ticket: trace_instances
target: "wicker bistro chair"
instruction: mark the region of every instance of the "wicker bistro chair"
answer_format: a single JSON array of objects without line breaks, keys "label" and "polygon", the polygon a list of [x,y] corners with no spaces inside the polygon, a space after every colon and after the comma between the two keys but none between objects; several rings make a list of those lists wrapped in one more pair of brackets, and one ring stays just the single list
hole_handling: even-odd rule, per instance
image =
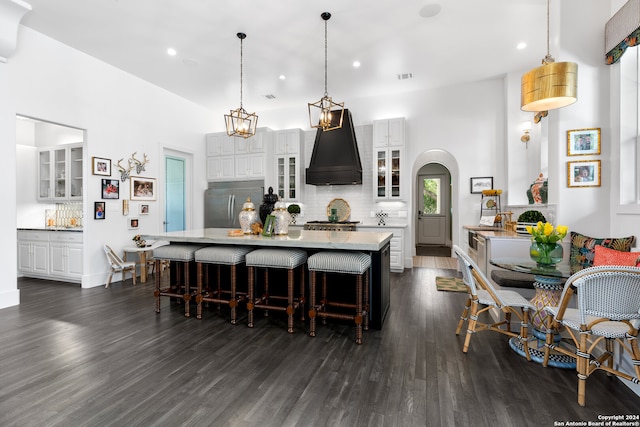
[{"label": "wicker bistro chair", "polygon": [[[456,330],[458,336],[464,324],[468,319],[467,332],[462,351],[467,354],[472,334],[484,330],[494,331],[520,340],[526,358],[530,361],[531,357],[528,344],[528,337],[530,312],[535,311],[535,306],[517,292],[509,290],[496,289],[490,281],[479,269],[472,259],[458,246],[454,245],[454,251],[458,259],[459,268],[463,275],[463,280],[468,289],[468,297]],[[479,315],[497,307],[504,315],[504,319],[495,323],[487,323],[479,322]],[[520,331],[516,332],[511,330],[511,318],[515,315],[520,321]]]},{"label": "wicker bistro chair", "polygon": [[164,296],[172,298],[183,299],[185,304],[185,317],[190,317],[190,302],[192,295],[190,273],[191,266],[195,260],[195,252],[205,245],[183,244],[170,244],[158,247],[153,250],[153,256],[155,260],[155,272],[160,271],[162,263],[166,261],[170,262],[174,271],[170,281],[168,287],[161,287],[161,274],[155,274],[155,290],[154,294],[156,301],[156,313],[159,313],[161,308],[160,297]]},{"label": "wicker bistro chair", "polygon": [[[294,323],[293,316],[296,310],[300,308],[302,321],[304,319],[305,287],[305,280],[307,256],[306,252],[300,249],[267,248],[250,251],[245,257],[248,277],[247,301],[248,319],[248,327],[254,327],[254,309],[262,309],[267,317],[269,310],[283,311],[287,313],[288,317],[287,332],[294,333],[293,327]],[[286,295],[274,293],[276,286],[270,286],[270,270],[285,270],[287,276]],[[262,293],[258,294],[257,289],[256,277],[258,269],[262,269],[264,273],[262,283]],[[299,272],[299,289],[297,296],[294,288],[295,280],[294,273],[297,268]]]},{"label": "wicker bistro chair", "polygon": [[[327,318],[346,320],[354,320],[356,327],[356,344],[362,344],[363,328],[368,331],[369,305],[369,269],[371,265],[371,255],[359,252],[321,251],[310,256],[308,260],[308,267],[310,275],[310,336],[314,337],[316,333],[316,318],[320,316],[325,324]],[[327,291],[327,274],[333,275],[332,282],[329,287],[338,290],[345,289],[344,280],[338,277],[348,275],[355,276],[355,292],[350,295],[342,295],[330,297]],[[321,297],[317,304],[316,273],[321,273]]]},{"label": "wicker bistro chair", "polygon": [[[547,327],[545,354],[543,365],[547,366],[551,349],[576,359],[576,366],[578,381],[578,404],[584,407],[586,403],[586,380],[595,370],[602,370],[638,384],[640,376],[640,351],[638,345],[638,329],[640,325],[640,268],[621,266],[601,266],[586,268],[572,275],[565,284],[558,306],[544,308],[549,313]],[[635,372],[635,377],[620,370],[620,366],[614,366],[614,345],[617,341],[621,353],[628,353],[631,357]],[[565,340],[576,347],[560,346],[554,339],[560,326],[564,326],[568,336]],[[575,292],[577,292],[577,308],[567,307]]]},{"label": "wicker bistro chair", "polygon": [[[246,297],[246,293],[237,293],[237,281],[238,267],[245,263],[246,254],[253,250],[249,247],[241,246],[217,246],[213,245],[200,249],[195,252],[195,260],[197,268],[197,290],[196,294],[197,314],[197,319],[202,319],[202,302],[210,302],[220,304],[228,304],[230,308],[231,324],[236,324],[236,308],[239,302]],[[228,283],[223,283],[222,267],[228,267],[229,273],[229,278]],[[210,267],[215,267],[216,279],[214,284],[210,277]]]},{"label": "wicker bistro chair", "polygon": [[104,250],[111,269],[106,283],[105,288],[109,288],[114,272],[121,272],[123,282],[125,279],[125,272],[131,272],[133,285],[136,285],[136,263],[131,261],[125,261],[116,254],[108,245],[104,245]]}]

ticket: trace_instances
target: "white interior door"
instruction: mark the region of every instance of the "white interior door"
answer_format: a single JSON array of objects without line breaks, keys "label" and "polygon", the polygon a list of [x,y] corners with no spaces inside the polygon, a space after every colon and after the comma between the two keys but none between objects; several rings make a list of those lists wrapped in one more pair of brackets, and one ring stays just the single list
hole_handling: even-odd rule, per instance
[{"label": "white interior door", "polygon": [[433,175],[418,175],[417,199],[418,213],[418,227],[417,244],[428,245],[439,245],[446,246],[450,245],[450,182],[448,174],[435,174]]}]

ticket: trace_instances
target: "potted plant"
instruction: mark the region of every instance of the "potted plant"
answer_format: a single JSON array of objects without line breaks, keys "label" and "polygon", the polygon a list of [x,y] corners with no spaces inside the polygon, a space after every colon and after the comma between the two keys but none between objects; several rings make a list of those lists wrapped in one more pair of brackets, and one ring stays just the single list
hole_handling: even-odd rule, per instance
[{"label": "potted plant", "polygon": [[527,210],[521,214],[518,218],[517,222],[516,231],[518,234],[527,235],[529,234],[526,228],[528,226],[536,226],[539,222],[546,223],[546,219],[543,214],[539,211],[535,210]]},{"label": "potted plant", "polygon": [[297,215],[301,212],[301,207],[297,204],[291,204],[287,207],[287,211],[290,213],[291,219],[290,224],[296,224],[296,219]]}]

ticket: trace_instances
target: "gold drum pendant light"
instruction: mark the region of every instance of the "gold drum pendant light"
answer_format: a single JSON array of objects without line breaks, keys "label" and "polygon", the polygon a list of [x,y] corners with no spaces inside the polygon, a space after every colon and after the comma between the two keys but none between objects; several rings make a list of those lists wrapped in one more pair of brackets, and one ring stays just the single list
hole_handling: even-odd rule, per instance
[{"label": "gold drum pendant light", "polygon": [[340,103],[335,102],[328,96],[327,87],[327,22],[332,15],[327,12],[323,12],[320,17],[324,20],[325,28],[325,85],[324,96],[318,101],[314,103],[308,103],[310,126],[313,128],[319,128],[324,131],[328,131],[338,129],[342,127],[343,116],[344,112],[344,102]]},{"label": "gold drum pendant light", "polygon": [[523,75],[521,81],[521,111],[540,112],[564,107],[577,102],[577,78],[578,64],[571,62],[556,62],[549,52],[549,0],[547,0],[547,54],[542,61],[542,66],[536,68]]},{"label": "gold drum pendant light", "polygon": [[237,36],[240,40],[240,107],[234,110],[230,110],[230,114],[225,115],[227,134],[230,136],[243,137],[245,139],[255,135],[258,118],[258,116],[254,113],[249,114],[243,107],[243,41],[246,37],[246,33],[237,33]]}]

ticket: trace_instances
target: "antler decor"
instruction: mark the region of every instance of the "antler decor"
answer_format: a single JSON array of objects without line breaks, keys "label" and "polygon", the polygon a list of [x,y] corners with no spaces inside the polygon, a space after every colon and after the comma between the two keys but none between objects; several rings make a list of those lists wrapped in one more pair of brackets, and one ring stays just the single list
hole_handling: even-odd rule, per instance
[{"label": "antler decor", "polygon": [[137,153],[138,152],[134,152],[132,155],[130,160],[135,164],[136,172],[138,174],[139,174],[143,171],[145,171],[145,165],[150,162],[145,152],[143,155],[144,159],[143,163],[134,157]]},{"label": "antler decor", "polygon": [[120,172],[120,179],[123,183],[124,182],[130,177],[131,172],[133,169],[132,162],[130,158],[128,161],[128,167],[126,168],[122,167],[121,162],[125,159],[119,159],[117,163],[117,166]]},{"label": "antler decor", "polygon": [[128,165],[126,168],[121,165],[121,163],[124,159],[118,160],[117,165],[120,172],[120,181],[125,182],[131,175],[131,173],[135,167],[136,174],[140,174],[141,172],[145,171],[145,165],[151,162],[150,161],[145,152],[143,155],[143,162],[135,158],[137,152],[134,152],[131,156],[127,161]]}]

